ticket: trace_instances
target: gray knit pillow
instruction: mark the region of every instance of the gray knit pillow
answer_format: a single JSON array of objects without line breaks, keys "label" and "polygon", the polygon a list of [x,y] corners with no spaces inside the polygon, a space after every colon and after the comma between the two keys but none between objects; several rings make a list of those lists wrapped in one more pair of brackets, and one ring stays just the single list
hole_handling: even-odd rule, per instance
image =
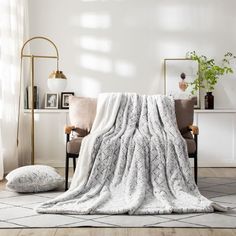
[{"label": "gray knit pillow", "polygon": [[30,166],[26,166],[18,168],[10,172],[6,177],[7,181],[8,179],[7,185],[6,183],[7,188],[11,189],[17,192],[39,192],[48,191],[56,188],[63,184],[64,180],[56,171],[53,167],[42,165],[28,165]]}]

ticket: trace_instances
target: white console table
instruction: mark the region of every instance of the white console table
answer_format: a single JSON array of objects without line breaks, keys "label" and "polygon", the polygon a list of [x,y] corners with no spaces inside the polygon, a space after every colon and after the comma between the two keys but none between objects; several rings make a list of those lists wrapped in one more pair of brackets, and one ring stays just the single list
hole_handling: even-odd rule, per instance
[{"label": "white console table", "polygon": [[236,110],[219,110],[216,109],[212,110],[195,110],[194,123],[199,126],[199,138],[198,147],[199,167],[236,167]]},{"label": "white console table", "polygon": [[[64,167],[65,165],[66,145],[65,147],[66,139],[64,132],[65,125],[69,124],[69,120],[68,111],[70,110],[62,109],[57,109],[53,110],[45,109],[35,109],[35,164],[44,164],[56,167]],[[31,114],[31,110],[25,110],[25,114],[26,116]],[[30,116],[27,117],[30,118]],[[30,144],[29,147],[30,149]]]},{"label": "white console table", "polygon": [[[199,167],[236,167],[236,110],[218,110],[195,110],[194,120],[194,124],[198,125],[200,130],[199,137],[198,153],[199,161]],[[39,110],[35,110],[35,163],[45,164],[57,167],[64,167],[65,157],[65,141],[64,126],[69,123],[68,110],[50,110],[43,109]],[[25,116],[29,115],[31,111],[25,110]]]}]

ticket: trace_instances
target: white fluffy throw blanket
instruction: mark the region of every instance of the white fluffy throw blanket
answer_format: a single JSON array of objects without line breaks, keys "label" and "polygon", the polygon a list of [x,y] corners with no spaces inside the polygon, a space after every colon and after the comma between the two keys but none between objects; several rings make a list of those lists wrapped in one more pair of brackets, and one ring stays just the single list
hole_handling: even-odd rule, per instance
[{"label": "white fluffy throw blanket", "polygon": [[75,173],[69,190],[56,198],[40,205],[36,210],[40,213],[92,214],[166,214],[174,212],[178,213],[197,212],[212,212],[215,210],[227,210],[207,199],[200,194],[192,176],[186,144],[177,127],[174,105],[174,101],[169,97],[158,95],[149,96],[133,94],[101,94],[98,100],[97,115],[91,133],[83,141]]}]

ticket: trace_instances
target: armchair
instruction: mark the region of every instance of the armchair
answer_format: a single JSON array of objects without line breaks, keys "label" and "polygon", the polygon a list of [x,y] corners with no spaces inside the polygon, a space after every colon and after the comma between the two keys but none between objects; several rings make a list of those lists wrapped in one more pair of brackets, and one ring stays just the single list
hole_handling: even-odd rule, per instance
[{"label": "armchair", "polygon": [[84,136],[83,137],[87,135],[88,133],[83,130],[79,129],[81,128],[77,128],[74,126],[67,126],[65,127],[66,141],[66,154],[65,173],[65,190],[69,189],[68,188],[68,184],[69,168],[69,163],[70,157],[73,161],[73,169],[75,172],[76,164],[76,158],[78,158],[79,154],[79,152],[82,140],[82,137],[75,137],[71,139],[71,136],[72,132],[81,133],[79,132],[84,132]]},{"label": "armchair", "polygon": [[[70,105],[69,115],[72,126],[65,126],[66,142],[66,152],[65,175],[65,190],[69,189],[68,188],[69,162],[71,158],[73,161],[73,168],[75,171],[76,165],[76,160],[79,156],[80,147],[83,137],[89,134],[95,117],[96,111],[96,99],[80,97],[71,96],[69,101]],[[197,183],[198,170],[197,153],[198,137],[199,131],[197,126],[193,126],[194,105],[192,100],[175,100],[175,108],[177,124],[180,131],[182,135],[186,141],[188,150],[189,158],[194,158],[194,174],[195,182]]]}]

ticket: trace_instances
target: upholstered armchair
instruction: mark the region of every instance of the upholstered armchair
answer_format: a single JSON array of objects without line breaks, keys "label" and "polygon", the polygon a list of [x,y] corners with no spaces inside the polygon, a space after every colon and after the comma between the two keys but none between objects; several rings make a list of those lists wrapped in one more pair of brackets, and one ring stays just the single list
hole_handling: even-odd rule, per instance
[{"label": "upholstered armchair", "polygon": [[97,100],[93,98],[89,98],[81,97],[69,96],[69,114],[71,126],[65,126],[66,142],[66,152],[65,175],[65,190],[69,189],[68,188],[69,165],[69,160],[72,159],[73,161],[73,168],[75,171],[76,163],[76,158],[78,158],[81,144],[83,137],[89,134],[90,130],[91,130],[92,126],[96,113]]},{"label": "upholstered armchair", "polygon": [[[96,112],[96,106],[97,100],[92,98],[79,97],[71,96],[69,103],[69,113],[70,121],[71,125],[65,127],[66,140],[66,152],[65,175],[65,190],[69,189],[68,188],[69,162],[71,158],[73,161],[73,168],[75,171],[76,164],[76,160],[79,156],[79,153],[82,140],[86,135],[88,135],[92,127]],[[193,127],[194,105],[192,100],[175,100],[175,106],[176,116],[178,127],[182,135],[186,141],[188,150],[189,158],[194,158],[194,174],[195,182],[197,183],[198,168],[197,155],[198,133],[198,127],[194,126]]]},{"label": "upholstered armchair", "polygon": [[175,100],[175,110],[178,127],[187,144],[188,151],[189,157],[194,159],[194,176],[196,184],[197,184],[198,172],[198,159],[197,155],[198,147],[198,137],[199,131],[198,127],[193,125],[194,113],[194,100],[182,99],[183,100],[179,99],[180,100]]}]

